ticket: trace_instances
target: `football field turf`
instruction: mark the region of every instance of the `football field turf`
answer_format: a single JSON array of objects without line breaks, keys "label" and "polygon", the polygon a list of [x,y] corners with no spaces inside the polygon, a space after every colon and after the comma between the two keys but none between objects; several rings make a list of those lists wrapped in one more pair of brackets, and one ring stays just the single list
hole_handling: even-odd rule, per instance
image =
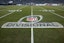
[{"label": "football field turf", "polygon": [[[1,28],[2,25],[7,22],[16,22],[21,18],[25,16],[31,15],[31,6],[15,6],[11,5],[13,6],[0,6],[0,43],[31,43],[31,28]],[[64,28],[37,28],[35,29],[34,27],[34,43],[64,43]],[[58,22],[64,26],[64,6],[32,6],[33,8],[33,15],[42,15],[43,17],[43,19],[39,22]],[[10,14],[8,13],[11,13],[7,10],[21,10],[23,11],[19,12],[16,11]],[[25,18],[24,22],[26,20]],[[44,11],[43,12],[43,10],[44,10]],[[47,10],[49,11],[46,11]],[[53,11],[50,11],[51,10]]]}]

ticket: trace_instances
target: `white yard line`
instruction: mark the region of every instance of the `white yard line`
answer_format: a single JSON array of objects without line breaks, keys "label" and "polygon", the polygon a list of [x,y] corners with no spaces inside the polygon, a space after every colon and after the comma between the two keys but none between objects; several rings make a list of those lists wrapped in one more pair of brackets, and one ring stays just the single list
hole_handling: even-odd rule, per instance
[{"label": "white yard line", "polygon": [[64,17],[56,13],[52,12],[49,13],[51,13],[58,16],[62,18],[64,18]]},{"label": "white yard line", "polygon": [[10,13],[4,15],[0,17],[0,19],[9,15],[13,13],[14,12],[10,12]]},{"label": "white yard line", "polygon": [[31,43],[34,43],[34,33],[33,35],[34,31],[33,33],[33,27],[31,27]]},{"label": "white yard line", "polygon": [[[33,26],[32,24],[31,31],[31,43],[34,43],[34,31],[33,33],[34,29],[33,31]],[[31,16],[33,16],[33,7],[31,5]],[[33,25],[33,22],[32,23]]]},{"label": "white yard line", "polygon": [[[9,13],[8,13],[0,17],[0,19],[5,17],[15,12],[11,12]],[[19,8],[18,10],[22,9],[23,8]],[[24,8],[27,6],[23,7]]]},{"label": "white yard line", "polygon": [[[52,12],[49,13],[51,13],[64,19],[64,16],[62,16],[56,13]],[[46,10],[48,10],[42,7],[41,8]]]},{"label": "white yard line", "polygon": [[31,6],[31,16],[33,16],[33,6]]},{"label": "white yard line", "polygon": [[58,8],[54,8],[58,10],[64,11],[64,10]]},{"label": "white yard line", "polygon": [[56,10],[59,10],[64,11],[64,10],[56,8],[58,9]]}]

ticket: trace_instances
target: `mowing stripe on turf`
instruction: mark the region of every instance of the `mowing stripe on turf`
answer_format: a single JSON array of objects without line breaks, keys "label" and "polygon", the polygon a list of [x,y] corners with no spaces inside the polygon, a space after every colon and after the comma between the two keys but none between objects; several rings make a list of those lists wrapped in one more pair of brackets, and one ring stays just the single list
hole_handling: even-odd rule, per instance
[{"label": "mowing stripe on turf", "polygon": [[[64,19],[64,16],[62,16],[56,13],[52,12],[49,13],[51,13]],[[39,7],[46,10],[48,10],[42,7]]]},{"label": "mowing stripe on turf", "polygon": [[[12,12],[11,12],[0,17],[0,19],[5,17],[15,12],[16,11]],[[19,8],[18,10],[22,9],[23,8]],[[23,7],[24,8],[27,6]]]}]

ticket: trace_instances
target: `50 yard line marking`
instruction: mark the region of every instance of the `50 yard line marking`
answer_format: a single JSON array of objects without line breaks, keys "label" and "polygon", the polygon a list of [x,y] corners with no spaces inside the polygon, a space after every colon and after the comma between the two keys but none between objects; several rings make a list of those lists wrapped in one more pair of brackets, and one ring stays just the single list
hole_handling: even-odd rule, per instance
[{"label": "50 yard line marking", "polygon": [[[32,24],[31,31],[31,43],[34,43],[34,34],[33,30],[33,26]],[[31,16],[33,16],[33,7],[31,5]],[[32,23],[33,25],[33,22]]]}]

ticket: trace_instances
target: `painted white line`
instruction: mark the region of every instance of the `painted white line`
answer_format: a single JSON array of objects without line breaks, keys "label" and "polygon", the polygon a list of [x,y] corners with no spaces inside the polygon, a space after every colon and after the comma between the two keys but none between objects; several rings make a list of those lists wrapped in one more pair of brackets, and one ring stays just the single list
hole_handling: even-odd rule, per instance
[{"label": "painted white line", "polygon": [[34,31],[33,33],[33,27],[31,27],[31,43],[34,43],[34,33],[33,35]]},{"label": "painted white line", "polygon": [[56,13],[52,12],[49,12],[60,17],[64,19],[64,17]]},{"label": "painted white line", "polygon": [[[33,26],[32,24],[31,31],[31,43],[34,43],[34,34],[33,30]],[[33,7],[31,5],[31,16],[33,16]],[[33,25],[33,22],[32,23]]]},{"label": "painted white line", "polygon": [[64,10],[58,8],[54,8],[58,10],[64,11]]},{"label": "painted white line", "polygon": [[31,6],[31,16],[33,16],[33,6]]},{"label": "painted white line", "polygon": [[[62,16],[56,13],[52,12],[49,13],[51,13],[64,19],[64,16]],[[42,7],[41,8],[46,10],[48,10]]]},{"label": "painted white line", "polygon": [[9,15],[13,13],[14,12],[10,12],[10,13],[4,15],[0,17],[0,19]]},{"label": "painted white line", "polygon": [[64,11],[64,10],[56,8],[59,10]]},{"label": "painted white line", "polygon": [[[5,17],[15,12],[14,10],[13,12],[11,12],[0,17],[0,19]],[[23,8],[19,8],[18,10],[22,9]],[[27,6],[23,7],[24,8]]]}]

